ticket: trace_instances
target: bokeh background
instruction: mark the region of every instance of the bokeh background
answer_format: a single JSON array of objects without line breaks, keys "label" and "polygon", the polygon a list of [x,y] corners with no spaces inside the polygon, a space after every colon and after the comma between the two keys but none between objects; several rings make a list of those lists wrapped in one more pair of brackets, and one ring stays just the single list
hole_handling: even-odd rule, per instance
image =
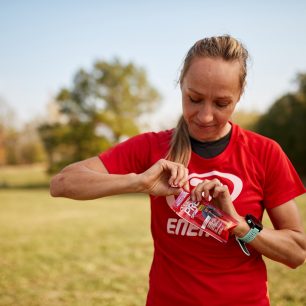
[{"label": "bokeh background", "polygon": [[[232,120],[244,127],[270,137],[279,142],[304,180],[306,176],[306,1],[281,1],[154,1],[14,1],[0,1],[0,299],[0,305],[144,305],[148,286],[148,273],[152,257],[152,247],[148,198],[140,195],[114,197],[84,202],[51,198],[48,191],[50,176],[69,163],[92,156],[137,133],[174,127],[181,112],[180,90],[176,83],[184,56],[194,41],[207,36],[230,34],[242,41],[250,52],[249,70],[246,89]],[[306,306],[305,265],[293,271],[280,264],[267,260],[272,305]],[[306,219],[306,195],[297,199],[303,220]],[[265,226],[271,226],[266,216]]]}]

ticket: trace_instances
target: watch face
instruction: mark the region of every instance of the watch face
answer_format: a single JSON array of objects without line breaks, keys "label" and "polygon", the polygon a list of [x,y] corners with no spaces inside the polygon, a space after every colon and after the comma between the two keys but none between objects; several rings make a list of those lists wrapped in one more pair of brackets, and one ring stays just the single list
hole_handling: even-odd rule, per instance
[{"label": "watch face", "polygon": [[258,230],[262,230],[263,227],[261,222],[255,217],[252,215],[248,214],[248,216],[247,214],[245,218],[246,220],[246,221],[250,227],[251,228],[257,228]]}]

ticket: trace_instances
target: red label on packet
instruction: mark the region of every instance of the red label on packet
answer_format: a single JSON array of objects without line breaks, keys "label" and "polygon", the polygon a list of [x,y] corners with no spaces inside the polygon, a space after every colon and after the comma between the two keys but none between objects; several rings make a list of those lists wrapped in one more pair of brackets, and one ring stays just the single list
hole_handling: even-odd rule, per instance
[{"label": "red label on packet", "polygon": [[221,242],[227,242],[229,237],[229,230],[235,227],[238,223],[235,219],[218,208],[209,202],[203,200],[199,202],[193,202],[190,197],[190,193],[182,191],[178,197],[177,197],[176,201],[169,205],[172,210],[179,216],[216,239]]}]

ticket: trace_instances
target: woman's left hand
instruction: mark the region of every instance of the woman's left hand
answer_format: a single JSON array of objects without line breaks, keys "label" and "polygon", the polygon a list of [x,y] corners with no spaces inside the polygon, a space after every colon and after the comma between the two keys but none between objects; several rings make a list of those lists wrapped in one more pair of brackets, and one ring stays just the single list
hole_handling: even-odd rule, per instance
[{"label": "woman's left hand", "polygon": [[204,181],[200,183],[192,190],[191,195],[191,199],[194,201],[200,201],[204,198],[206,201],[210,201],[211,196],[211,202],[217,207],[238,221],[238,225],[232,230],[232,234],[238,235],[239,236],[243,236],[249,229],[249,228],[244,218],[238,214],[232,202],[230,194],[227,185],[223,185],[217,178],[210,180],[205,179]]}]

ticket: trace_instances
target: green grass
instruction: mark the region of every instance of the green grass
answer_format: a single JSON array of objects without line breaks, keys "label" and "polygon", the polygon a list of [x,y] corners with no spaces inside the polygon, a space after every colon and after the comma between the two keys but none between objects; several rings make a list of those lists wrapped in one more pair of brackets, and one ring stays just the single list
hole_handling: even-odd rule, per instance
[{"label": "green grass", "polygon": [[46,174],[45,165],[41,164],[34,164],[36,165],[12,166],[0,166],[0,188],[21,188],[45,187],[49,184],[50,176]]},{"label": "green grass", "polygon": [[86,202],[80,202],[63,199],[51,199],[46,191],[5,190],[0,192],[0,306],[69,305],[77,306],[96,305],[145,305],[149,267],[152,257],[152,245],[149,228],[149,209],[148,200],[142,196],[116,197]]},{"label": "green grass", "polygon": [[[50,197],[46,189],[2,189],[0,193],[0,306],[104,306],[138,306],[145,304],[148,285],[148,274],[152,258],[153,249],[150,231],[150,211],[148,198],[140,195],[113,197],[93,201],[81,202],[65,199],[55,199]],[[293,270],[270,260],[266,260],[268,269],[271,306],[306,306],[306,289],[305,285],[306,265]],[[48,182],[42,167],[36,167],[33,172],[29,167],[20,169],[6,168],[4,172],[0,172],[0,181],[4,179],[13,186],[24,186]],[[303,219],[306,224],[306,194],[297,200]],[[270,224],[266,218],[265,225]]]}]

